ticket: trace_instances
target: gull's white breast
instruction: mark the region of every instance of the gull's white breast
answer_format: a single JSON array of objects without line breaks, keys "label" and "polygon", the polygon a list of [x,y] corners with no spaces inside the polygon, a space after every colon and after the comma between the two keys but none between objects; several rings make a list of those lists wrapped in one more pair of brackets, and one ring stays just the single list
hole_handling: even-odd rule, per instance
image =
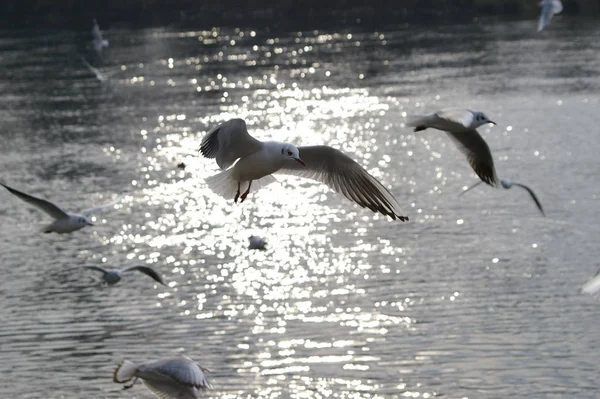
[{"label": "gull's white breast", "polygon": [[261,178],[274,173],[280,169],[285,164],[285,159],[279,156],[274,152],[272,147],[264,146],[261,150],[240,159],[234,166],[232,174],[232,179],[239,181],[245,181],[258,180]]}]

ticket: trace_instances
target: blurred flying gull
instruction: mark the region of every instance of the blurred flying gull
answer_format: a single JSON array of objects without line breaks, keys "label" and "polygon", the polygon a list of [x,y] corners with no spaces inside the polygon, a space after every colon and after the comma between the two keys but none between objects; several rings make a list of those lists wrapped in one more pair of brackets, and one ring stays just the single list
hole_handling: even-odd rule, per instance
[{"label": "blurred flying gull", "polygon": [[160,284],[165,285],[165,284],[161,276],[153,269],[147,266],[133,266],[121,269],[114,269],[110,270],[97,266],[84,266],[84,268],[94,270],[103,273],[102,277],[104,282],[109,285],[113,285],[120,281],[123,273],[130,271],[138,271],[150,277]]},{"label": "blurred flying gull", "polygon": [[594,276],[581,287],[581,292],[590,295],[598,295],[600,292],[600,270],[598,270]]},{"label": "blurred flying gull", "polygon": [[92,38],[93,36],[92,42],[92,46],[95,51],[100,55],[104,47],[108,47],[109,45],[109,41],[104,39],[103,38],[102,33],[96,20],[97,19],[93,19]]},{"label": "blurred flying gull", "polygon": [[[398,202],[390,192],[376,179],[349,157],[340,151],[328,146],[307,146],[297,147],[291,144],[276,142],[262,142],[249,135],[245,121],[241,119],[232,119],[210,130],[202,141],[200,151],[206,158],[216,158],[217,165],[224,171],[206,179],[209,188],[226,199],[245,200],[253,183],[256,191],[277,180],[271,174],[275,172],[294,175],[320,181],[359,205],[392,218],[405,221],[409,218],[401,215]],[[245,192],[241,193],[241,186],[248,184]]]},{"label": "blurred flying gull", "polygon": [[[504,179],[500,179],[501,186],[505,189],[509,189],[515,186],[520,187],[524,189],[528,192],[543,216],[545,215],[542,205],[538,198],[534,192],[531,188],[521,183],[516,182]],[[465,193],[478,186],[482,181],[477,182],[460,193],[459,196],[461,196]]]},{"label": "blurred flying gull", "polygon": [[265,250],[267,244],[266,242],[263,238],[256,236],[253,235],[249,237],[249,245],[248,249],[257,250]]},{"label": "blurred flying gull", "polygon": [[142,379],[145,385],[160,399],[197,399],[196,390],[205,390],[211,387],[204,374],[207,370],[198,363],[186,356],[177,356],[146,363],[136,364],[125,359],[115,370],[113,376],[113,382],[124,384],[134,379],[129,385],[125,385],[123,389],[128,389],[134,386],[138,378]]},{"label": "blurred flying gull", "polygon": [[408,116],[406,125],[414,128],[415,132],[427,129],[432,128],[444,131],[452,138],[466,157],[470,165],[482,181],[492,186],[497,186],[498,182],[491,152],[487,144],[477,131],[476,128],[485,124],[494,124],[484,113],[467,109],[453,108],[448,108],[426,115]]},{"label": "blurred flying gull", "polygon": [[554,14],[559,14],[563,10],[563,6],[560,0],[542,0],[539,4],[541,9],[539,18],[537,31],[539,32],[543,30],[550,22]]},{"label": "blurred flying gull", "polygon": [[55,232],[60,234],[73,232],[87,226],[93,226],[88,217],[92,214],[100,210],[114,205],[121,200],[121,194],[114,202],[97,207],[81,211],[80,214],[67,213],[54,204],[46,200],[35,197],[12,188],[0,181],[0,184],[13,194],[22,200],[42,210],[56,220],[43,228],[43,233],[48,233]]}]

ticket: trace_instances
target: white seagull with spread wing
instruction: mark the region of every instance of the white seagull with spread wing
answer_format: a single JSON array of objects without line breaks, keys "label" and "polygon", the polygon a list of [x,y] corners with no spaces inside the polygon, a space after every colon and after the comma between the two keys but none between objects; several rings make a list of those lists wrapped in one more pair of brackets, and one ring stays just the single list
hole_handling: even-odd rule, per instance
[{"label": "white seagull with spread wing", "polygon": [[89,219],[90,215],[104,208],[112,206],[121,200],[121,195],[114,201],[108,204],[82,211],[78,214],[68,213],[49,201],[35,197],[17,190],[1,182],[0,184],[13,194],[22,200],[40,209],[56,220],[43,228],[43,233],[50,233],[54,232],[60,234],[73,232],[87,226],[93,226]]},{"label": "white seagull with spread wing", "polygon": [[176,356],[151,362],[136,364],[127,360],[123,361],[115,370],[113,376],[113,382],[124,384],[134,379],[132,383],[124,386],[124,389],[128,389],[134,386],[138,378],[142,379],[145,385],[160,399],[197,399],[196,390],[205,390],[211,387],[204,374],[207,370],[198,363],[186,356]]},{"label": "white seagull with spread wing", "polygon": [[109,285],[114,285],[122,279],[122,274],[129,271],[138,271],[149,276],[157,282],[165,286],[165,284],[161,276],[153,269],[147,266],[139,265],[137,266],[133,266],[121,269],[112,269],[114,270],[105,269],[99,266],[84,266],[84,268],[101,272],[102,274],[103,281]]},{"label": "white seagull with spread wing", "polygon": [[[359,205],[392,218],[407,221],[408,217],[401,215],[400,206],[392,194],[375,178],[349,157],[337,149],[325,145],[297,147],[291,144],[270,141],[262,142],[249,135],[245,121],[241,119],[233,119],[210,130],[202,141],[200,151],[206,158],[216,158],[217,165],[224,171],[207,179],[208,187],[225,198],[244,201],[253,186],[255,191],[277,180],[271,175],[275,172],[294,175],[320,181]],[[246,192],[240,193],[243,186],[247,187]]]},{"label": "white seagull with spread wing", "polygon": [[414,131],[417,132],[428,128],[432,128],[444,131],[455,141],[461,151],[466,156],[469,163],[472,168],[482,181],[492,186],[496,186],[498,182],[492,156],[489,147],[485,141],[479,134],[475,128],[485,124],[494,124],[484,113],[467,109],[453,108],[446,108],[428,115],[408,117],[407,126],[414,127]]}]

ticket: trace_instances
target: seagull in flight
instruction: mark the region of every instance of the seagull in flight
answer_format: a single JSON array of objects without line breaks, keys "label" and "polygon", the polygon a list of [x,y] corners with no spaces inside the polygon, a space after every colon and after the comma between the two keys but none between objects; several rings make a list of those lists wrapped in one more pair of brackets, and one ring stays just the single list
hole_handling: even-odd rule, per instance
[{"label": "seagull in flight", "polygon": [[[291,144],[271,141],[262,142],[249,135],[245,121],[241,119],[232,119],[210,130],[202,140],[200,151],[207,158],[216,158],[216,162],[223,172],[206,179],[209,188],[224,198],[245,201],[253,184],[256,191],[277,180],[271,175],[276,172],[308,178],[321,182],[363,207],[401,221],[407,221],[408,217],[401,215],[398,202],[390,192],[377,180],[352,159],[339,150],[325,145],[297,147]],[[242,186],[248,187],[241,193]]]},{"label": "seagull in flight", "polygon": [[209,371],[198,363],[186,356],[176,356],[150,362],[137,364],[127,360],[118,365],[113,374],[113,382],[123,384],[133,380],[129,385],[124,385],[124,389],[132,388],[136,383],[138,378],[143,380],[144,384],[160,399],[197,399],[197,390],[206,390],[212,387],[206,378],[205,373]]},{"label": "seagull in flight", "polygon": [[256,236],[253,235],[249,237],[249,245],[248,249],[257,250],[265,250],[266,248],[267,243],[263,238]]},{"label": "seagull in flight", "polygon": [[581,292],[590,295],[597,295],[600,291],[600,270],[598,270],[594,276],[584,284],[581,288]]},{"label": "seagull in flight", "polygon": [[560,0],[543,0],[539,2],[540,9],[541,7],[537,31],[539,32],[543,30],[550,22],[554,14],[558,14],[563,11],[563,6]]},{"label": "seagull in flight", "polygon": [[1,182],[0,184],[10,192],[22,200],[38,208],[46,213],[50,216],[55,219],[52,223],[43,228],[43,233],[50,233],[54,232],[59,234],[70,233],[80,229],[86,226],[94,226],[88,218],[94,213],[104,208],[112,206],[121,200],[121,196],[111,203],[82,211],[78,214],[68,213],[64,211],[56,205],[48,201],[19,191]]},{"label": "seagull in flight", "polygon": [[467,159],[472,168],[482,181],[492,186],[497,186],[498,182],[491,152],[487,144],[477,131],[476,128],[485,124],[496,124],[487,117],[484,113],[467,109],[453,108],[447,108],[427,115],[417,116],[408,116],[407,126],[414,127],[415,132],[421,131],[428,128],[432,128],[444,131],[453,139]]},{"label": "seagull in flight", "polygon": [[109,41],[104,39],[103,38],[102,33],[96,20],[97,19],[93,19],[92,38],[93,36],[92,45],[92,46],[99,55],[102,51],[104,47],[108,47],[109,45]]},{"label": "seagull in flight", "polygon": [[123,273],[130,271],[138,271],[150,277],[160,284],[165,285],[165,284],[161,276],[153,269],[147,266],[143,266],[133,266],[121,269],[114,269],[110,270],[97,266],[83,266],[84,268],[97,271],[103,273],[102,277],[104,282],[109,285],[113,285],[120,281]]},{"label": "seagull in flight", "polygon": [[[505,189],[509,189],[515,186],[520,187],[524,189],[528,192],[543,216],[546,216],[541,203],[538,198],[534,192],[531,188],[521,183],[515,182],[509,180],[501,179],[500,182],[501,186]],[[459,196],[461,196],[465,193],[476,187],[482,183],[482,181],[479,181],[474,184],[460,193]]]}]

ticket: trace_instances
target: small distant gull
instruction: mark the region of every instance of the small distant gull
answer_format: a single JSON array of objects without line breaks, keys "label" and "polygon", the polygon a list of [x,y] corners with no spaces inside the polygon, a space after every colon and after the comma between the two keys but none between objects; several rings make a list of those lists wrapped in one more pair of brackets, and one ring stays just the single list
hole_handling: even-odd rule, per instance
[{"label": "small distant gull", "polygon": [[[523,188],[528,192],[543,216],[546,216],[541,203],[538,198],[532,189],[524,184],[508,180],[502,179],[500,180],[501,186],[505,189],[509,189],[513,186],[517,186]],[[474,184],[465,190],[458,195],[461,196],[465,193],[476,187],[483,182],[479,181]]]},{"label": "small distant gull", "polygon": [[414,127],[414,131],[417,132],[428,128],[432,128],[444,131],[454,140],[463,154],[465,154],[470,165],[482,181],[492,186],[497,186],[498,182],[491,152],[487,144],[475,129],[484,124],[494,124],[484,113],[467,109],[453,108],[446,108],[428,115],[418,116],[409,116],[407,126]]},{"label": "small distant gull", "polygon": [[99,55],[102,51],[104,47],[108,47],[109,45],[109,41],[104,39],[103,38],[102,33],[96,20],[97,19],[93,19],[92,38],[93,36],[92,45],[92,46]]},{"label": "small distant gull", "polygon": [[581,287],[581,292],[590,295],[598,295],[600,292],[600,270],[598,270],[594,276]]},{"label": "small distant gull", "polygon": [[103,273],[103,281],[109,285],[113,285],[120,281],[123,273],[130,271],[138,271],[149,276],[157,282],[165,286],[165,284],[161,276],[153,269],[147,266],[143,266],[134,266],[121,269],[114,269],[110,270],[97,266],[84,266],[84,268],[97,271]]},{"label": "small distant gull", "polygon": [[0,184],[13,194],[22,200],[42,210],[56,220],[43,228],[43,233],[50,233],[54,232],[60,234],[73,232],[87,226],[93,226],[88,217],[92,214],[104,208],[112,206],[121,200],[121,196],[111,203],[82,211],[78,214],[67,213],[54,204],[46,200],[35,197],[17,190],[1,182]]},{"label": "small distant gull", "polygon": [[550,22],[554,14],[559,14],[563,10],[563,6],[560,0],[543,0],[539,2],[540,9],[541,7],[537,31],[539,32],[543,30]]},{"label": "small distant gull", "polygon": [[142,379],[145,385],[160,399],[197,399],[196,391],[209,389],[211,386],[207,380],[204,373],[209,371],[198,363],[186,356],[176,356],[151,362],[136,364],[127,360],[123,361],[115,370],[113,376],[113,382],[123,384],[135,379],[129,385],[125,385],[123,389],[128,389],[134,386],[138,378]]},{"label": "small distant gull", "polygon": [[[245,200],[253,183],[255,191],[277,180],[271,175],[276,172],[308,178],[321,182],[363,207],[401,221],[405,221],[409,218],[400,214],[400,206],[392,194],[375,178],[349,157],[340,151],[328,146],[305,146],[297,147],[291,144],[271,141],[262,142],[249,135],[245,121],[241,119],[232,119],[210,130],[202,141],[200,151],[207,158],[216,158],[217,165],[224,171],[206,179],[209,188],[226,199]],[[245,192],[241,193],[241,186],[248,184]]]},{"label": "small distant gull", "polygon": [[83,63],[87,68],[87,69],[95,75],[96,79],[100,81],[104,81],[108,79],[107,75],[102,74],[98,69],[94,67],[90,64],[87,61],[82,55],[81,59]]},{"label": "small distant gull", "polygon": [[263,238],[256,236],[253,235],[249,237],[249,245],[248,249],[257,250],[265,250],[267,244],[266,242]]}]

